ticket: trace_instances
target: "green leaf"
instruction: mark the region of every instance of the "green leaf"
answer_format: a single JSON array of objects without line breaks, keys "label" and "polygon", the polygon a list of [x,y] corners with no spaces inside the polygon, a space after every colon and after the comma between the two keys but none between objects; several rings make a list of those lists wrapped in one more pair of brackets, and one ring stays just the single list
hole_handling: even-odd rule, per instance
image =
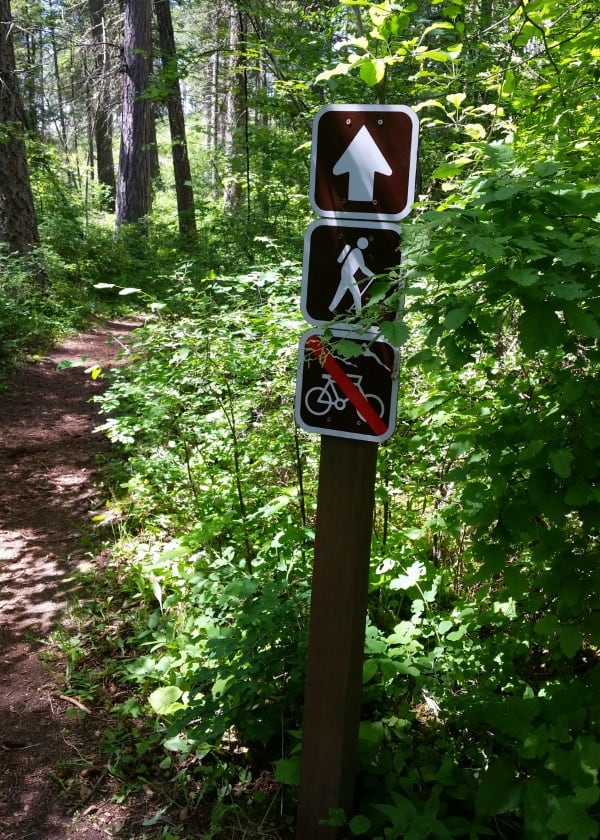
[{"label": "green leaf", "polygon": [[549,455],[549,461],[550,465],[556,474],[562,478],[567,478],[571,475],[572,469],[572,464],[574,457],[573,453],[567,449],[560,449],[553,452]]},{"label": "green leaf", "polygon": [[405,590],[415,585],[425,574],[425,566],[419,561],[415,561],[412,565],[407,568],[406,573],[400,575],[390,582],[390,588],[396,590]]},{"label": "green leaf", "polygon": [[408,340],[410,333],[409,327],[402,320],[397,320],[393,321],[385,321],[380,324],[380,330],[382,334],[393,346],[398,347],[402,345]]},{"label": "green leaf", "polygon": [[567,334],[564,323],[560,321],[556,313],[549,305],[539,304],[538,306],[527,309],[519,319],[519,334],[522,348],[529,357],[534,356],[539,350],[550,349],[560,346],[565,339]]},{"label": "green leaf", "polygon": [[516,85],[516,78],[514,72],[509,69],[506,72],[502,85],[501,90],[501,95],[503,98],[507,98],[511,96],[515,89]]},{"label": "green leaf", "polygon": [[335,68],[321,72],[316,78],[315,82],[327,81],[333,77],[340,75],[348,75],[352,65],[348,63],[339,63]]},{"label": "green leaf", "polygon": [[457,329],[469,316],[470,310],[463,307],[450,310],[446,315],[444,321],[444,329]]},{"label": "green leaf", "polygon": [[570,797],[564,797],[554,801],[552,812],[547,826],[561,836],[567,835],[570,840],[590,840],[598,836],[598,824],[596,820],[589,816],[586,810],[582,805],[578,804]]},{"label": "green leaf", "polygon": [[443,63],[447,62],[451,60],[451,56],[447,51],[438,49],[432,49],[418,54],[417,58],[419,61],[428,60],[438,61]]},{"label": "green leaf", "polygon": [[478,251],[495,260],[499,260],[505,255],[505,243],[509,241],[509,237],[492,236],[486,237],[478,235],[471,235],[469,239],[470,245]]},{"label": "green leaf", "polygon": [[588,503],[595,498],[594,488],[583,478],[579,478],[575,483],[569,486],[564,498],[566,503],[575,507],[579,507]]},{"label": "green leaf", "polygon": [[300,756],[294,756],[290,758],[283,758],[275,762],[275,780],[283,784],[294,786],[298,786],[300,781]]},{"label": "green leaf", "polygon": [[492,761],[488,769],[483,776],[476,796],[475,807],[478,814],[488,817],[513,811],[517,809],[520,801],[521,793],[520,786],[516,778],[515,765],[507,758],[499,758]]},{"label": "green leaf", "polygon": [[457,111],[466,98],[466,94],[462,92],[458,93],[450,94],[445,97],[446,101],[453,105]]},{"label": "green leaf", "polygon": [[350,339],[341,339],[335,342],[335,351],[346,358],[351,358],[361,356],[365,348],[359,343]]},{"label": "green leaf", "polygon": [[353,836],[358,836],[366,834],[371,829],[371,822],[365,815],[358,815],[353,817],[348,824],[349,828]]},{"label": "green leaf", "polygon": [[385,731],[382,723],[378,721],[361,721],[359,727],[359,740],[375,748],[379,747],[383,742],[385,738]]},{"label": "green leaf", "polygon": [[377,674],[378,670],[378,664],[376,660],[372,659],[367,659],[363,664],[363,675],[362,680],[363,684],[367,683]]},{"label": "green leaf", "polygon": [[510,269],[507,273],[508,277],[518,285],[525,287],[531,286],[539,282],[540,278],[540,274],[538,270],[526,267],[524,268],[518,268]]},{"label": "green leaf", "polygon": [[168,806],[166,806],[159,810],[152,816],[147,818],[142,821],[142,825],[146,827],[153,826],[157,824],[162,821],[165,815],[168,810]]},{"label": "green leaf", "polygon": [[587,787],[576,786],[574,789],[575,793],[574,798],[574,802],[580,805],[586,806],[595,805],[600,798],[600,789],[595,785]]},{"label": "green leaf", "polygon": [[431,107],[435,107],[445,111],[445,106],[438,100],[429,99],[419,103],[416,105],[414,107],[415,112],[419,112],[421,110],[425,108]]},{"label": "green leaf", "polygon": [[559,632],[559,641],[561,650],[567,658],[573,658],[580,648],[582,639],[581,634],[578,628],[572,625],[561,625]]},{"label": "green leaf", "polygon": [[453,177],[461,172],[463,167],[459,164],[454,162],[446,162],[437,167],[432,174],[432,178],[437,179],[445,179]]},{"label": "green leaf", "polygon": [[595,317],[578,306],[573,304],[565,306],[565,314],[568,322],[572,329],[580,334],[590,338],[600,338],[600,325]]},{"label": "green leaf", "polygon": [[378,84],[384,79],[386,70],[386,64],[381,60],[376,59],[372,60],[368,60],[360,65],[359,73],[361,78],[369,87],[373,87]]},{"label": "green leaf", "polygon": [[153,573],[149,573],[148,578],[151,583],[153,593],[159,605],[161,612],[163,611],[163,597],[162,588],[159,580]]},{"label": "green leaf", "polygon": [[548,637],[551,636],[558,631],[560,626],[557,618],[552,614],[548,614],[541,617],[534,625],[534,632],[539,635]]},{"label": "green leaf", "polygon": [[167,739],[163,743],[164,749],[174,752],[189,752],[190,744],[187,738],[180,734]]},{"label": "green leaf", "polygon": [[174,706],[181,706],[178,702],[182,695],[182,690],[176,686],[172,685],[160,687],[150,694],[148,700],[154,712],[159,715],[166,715],[174,711]]},{"label": "green leaf", "polygon": [[235,683],[235,675],[231,674],[226,677],[217,678],[214,683],[212,689],[212,695],[214,699],[221,697],[226,694],[231,685]]},{"label": "green leaf", "polygon": [[445,21],[440,21],[430,25],[424,29],[421,37],[425,37],[427,35],[431,32],[441,30],[453,30],[455,29],[454,25],[449,22]]}]

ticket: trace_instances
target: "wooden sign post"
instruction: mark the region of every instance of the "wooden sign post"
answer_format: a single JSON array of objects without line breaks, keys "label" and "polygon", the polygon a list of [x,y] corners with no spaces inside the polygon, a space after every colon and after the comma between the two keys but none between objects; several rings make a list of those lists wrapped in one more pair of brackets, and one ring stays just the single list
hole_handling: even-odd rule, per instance
[{"label": "wooden sign post", "polygon": [[[409,214],[414,196],[418,126],[418,116],[403,105],[329,105],[318,113],[313,124],[310,193],[311,206],[320,215],[333,221],[313,223],[306,236],[301,309],[309,322],[325,329],[309,330],[301,339],[295,411],[299,427],[322,434],[302,749],[296,840],[335,840],[341,829],[326,823],[332,811],[341,810],[351,819],[354,807],[371,540],[378,441],[386,440],[394,431],[397,390],[398,351],[381,341],[376,329],[357,336],[349,323],[369,300],[371,280],[399,264],[400,230],[393,223]],[[360,349],[347,360],[342,349],[344,340]]]},{"label": "wooden sign post", "polygon": [[327,840],[338,837],[338,829],[319,824],[328,818],[330,810],[342,808],[352,815],[357,763],[358,734],[362,688],[362,673],[377,452],[377,443],[323,435],[321,439],[321,453],[309,640],[305,696],[301,774],[296,840]]}]

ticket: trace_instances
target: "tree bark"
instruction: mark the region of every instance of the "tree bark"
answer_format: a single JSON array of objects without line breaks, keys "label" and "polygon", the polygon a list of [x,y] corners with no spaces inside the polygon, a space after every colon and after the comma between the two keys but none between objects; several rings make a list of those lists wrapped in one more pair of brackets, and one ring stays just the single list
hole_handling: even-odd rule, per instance
[{"label": "tree bark", "polygon": [[244,180],[246,179],[248,158],[247,131],[248,108],[247,97],[247,79],[245,69],[246,34],[244,13],[238,7],[236,2],[232,2],[230,9],[230,77],[226,100],[225,135],[225,148],[229,163],[229,171],[225,182],[224,201],[225,210],[233,214],[241,208]]},{"label": "tree bark", "polygon": [[91,23],[91,30],[94,54],[94,85],[96,92],[96,100],[93,104],[93,134],[95,141],[98,182],[103,186],[105,191],[102,203],[103,209],[113,213],[115,209],[116,183],[112,142],[113,136],[113,121],[110,91],[110,77],[111,65],[108,44],[105,7],[104,0],[88,0],[88,7]]},{"label": "tree bark", "polygon": [[9,251],[25,254],[39,244],[39,239],[36,216],[31,188],[24,135],[24,108],[16,73],[14,46],[12,38],[12,20],[9,0],[0,0],[0,156],[2,160],[0,167],[0,238],[8,247]]},{"label": "tree bark", "polygon": [[117,193],[116,224],[118,229],[122,224],[143,221],[151,212],[151,186],[149,145],[150,139],[150,101],[145,95],[148,86],[151,51],[151,21],[152,9],[151,0],[125,0],[124,7],[123,95],[121,141]]},{"label": "tree bark", "polygon": [[197,240],[194,198],[188,152],[183,108],[171,11],[170,0],[154,0],[162,65],[167,89],[167,104],[171,138],[172,154],[177,204],[179,231],[184,243],[189,247],[193,247]]}]

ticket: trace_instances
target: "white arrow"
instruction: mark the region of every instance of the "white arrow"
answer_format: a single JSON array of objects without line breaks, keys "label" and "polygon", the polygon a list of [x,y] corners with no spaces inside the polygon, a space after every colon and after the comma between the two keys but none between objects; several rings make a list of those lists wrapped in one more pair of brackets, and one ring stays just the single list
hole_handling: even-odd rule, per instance
[{"label": "white arrow", "polygon": [[367,128],[363,125],[332,169],[334,175],[349,174],[348,201],[373,201],[375,174],[379,173],[388,176],[392,174],[392,169],[371,135]]}]

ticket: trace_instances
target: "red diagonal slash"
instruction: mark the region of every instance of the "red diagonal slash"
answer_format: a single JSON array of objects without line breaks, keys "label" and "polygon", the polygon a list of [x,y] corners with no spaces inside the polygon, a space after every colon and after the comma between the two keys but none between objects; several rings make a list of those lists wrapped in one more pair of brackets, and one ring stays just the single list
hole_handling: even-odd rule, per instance
[{"label": "red diagonal slash", "polygon": [[378,437],[388,432],[388,425],[382,420],[363,394],[345,372],[324,344],[319,340],[318,336],[313,334],[306,340],[306,346],[324,369],[329,373],[345,396],[349,399],[356,410]]}]

